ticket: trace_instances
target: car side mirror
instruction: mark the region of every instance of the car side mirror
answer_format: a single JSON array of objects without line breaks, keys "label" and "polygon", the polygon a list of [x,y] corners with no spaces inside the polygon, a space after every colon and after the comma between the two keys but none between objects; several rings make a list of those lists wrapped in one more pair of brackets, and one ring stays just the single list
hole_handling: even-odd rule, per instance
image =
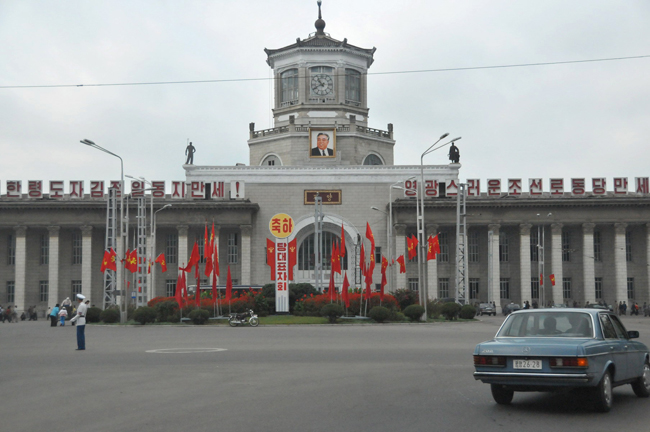
[{"label": "car side mirror", "polygon": [[639,338],[639,332],[637,331],[632,330],[627,332],[628,334],[628,338],[631,339],[635,338]]}]

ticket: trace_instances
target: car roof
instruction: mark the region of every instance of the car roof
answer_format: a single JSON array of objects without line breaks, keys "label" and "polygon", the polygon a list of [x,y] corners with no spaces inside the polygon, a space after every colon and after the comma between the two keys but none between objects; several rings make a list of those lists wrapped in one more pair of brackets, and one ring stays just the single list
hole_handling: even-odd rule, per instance
[{"label": "car roof", "polygon": [[516,314],[537,313],[541,312],[554,313],[568,313],[575,312],[586,313],[592,315],[596,315],[600,313],[608,313],[609,311],[604,309],[582,308],[540,308],[536,309],[523,309],[513,312],[512,315]]}]

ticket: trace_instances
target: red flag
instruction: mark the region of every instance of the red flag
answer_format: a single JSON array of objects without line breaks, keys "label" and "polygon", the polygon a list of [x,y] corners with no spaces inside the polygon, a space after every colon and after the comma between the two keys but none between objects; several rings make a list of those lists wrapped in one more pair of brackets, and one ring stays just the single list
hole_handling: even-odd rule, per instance
[{"label": "red flag", "polygon": [[274,241],[267,238],[267,263],[271,268],[271,281],[275,281],[276,277],[275,272],[275,243]]},{"label": "red flag", "polygon": [[203,253],[203,257],[206,259],[211,255],[211,251],[209,246],[208,227],[206,222],[205,228],[203,249],[204,249]]},{"label": "red flag", "polygon": [[399,269],[400,274],[405,273],[406,273],[404,255],[399,255],[401,256],[397,258],[396,261],[400,266],[400,271]]},{"label": "red flag", "polygon": [[544,274],[540,273],[540,286],[543,286],[543,275]]},{"label": "red flag", "polygon": [[339,254],[340,252],[340,257],[343,258],[344,257],[346,252],[345,245],[345,234],[343,225],[342,223],[341,230],[341,242],[340,249]]},{"label": "red flag", "polygon": [[220,276],[219,266],[218,251],[218,246],[216,241],[213,241],[213,265],[214,269],[213,271],[216,276]]},{"label": "red flag", "polygon": [[103,274],[108,267],[110,262],[110,254],[108,250],[106,250],[105,249],[103,258],[102,260],[101,271]]},{"label": "red flag", "polygon": [[333,241],[332,258],[332,265],[331,269],[333,273],[335,272],[339,274],[341,274],[341,265],[339,251],[338,245],[334,242]]},{"label": "red flag", "polygon": [[549,276],[552,286],[555,286],[555,276],[556,275],[552,274]]},{"label": "red flag", "polygon": [[160,264],[162,272],[166,272],[167,270],[167,266],[165,257],[164,253],[162,253],[156,258],[155,262]]},{"label": "red flag", "polygon": [[386,273],[384,272],[382,272],[382,278],[380,292],[380,301],[383,301],[384,295],[384,289],[387,283]]},{"label": "red flag", "polygon": [[214,243],[215,235],[214,226],[214,222],[213,220],[212,227],[212,228],[210,236],[210,241],[209,239],[210,245],[210,250],[212,254],[214,250]]},{"label": "red flag", "polygon": [[329,290],[328,292],[330,296],[330,300],[335,302],[336,298],[336,289],[334,283],[334,273],[332,270],[330,273]]},{"label": "red flag", "polygon": [[137,249],[132,250],[130,254],[127,259],[127,264],[126,269],[134,273],[138,271],[138,262]]},{"label": "red flag", "polygon": [[345,274],[343,283],[342,288],[342,298],[346,306],[346,308],[349,308],[349,301],[348,288],[350,284],[349,283],[347,276],[347,271]]},{"label": "red flag", "polygon": [[294,267],[297,263],[297,239],[295,238],[289,242],[288,246],[289,250],[288,259],[288,280],[294,280]]},{"label": "red flag", "polygon": [[108,264],[106,268],[110,270],[116,271],[117,270],[116,263],[116,252],[111,248],[109,253],[109,257],[110,259]]},{"label": "red flag", "polygon": [[366,234],[366,238],[370,240],[371,244],[371,247],[369,252],[370,258],[370,262],[368,274],[369,272],[371,275],[374,270],[375,266],[375,239],[368,222],[367,221]]},{"label": "red flag", "polygon": [[231,301],[232,293],[232,281],[230,269],[229,265],[228,264],[227,277],[226,290],[226,294],[225,299],[229,302]]},{"label": "red flag", "polygon": [[373,253],[374,251],[375,239],[368,222],[367,221],[366,234],[366,238],[370,241],[373,248]]},{"label": "red flag", "polygon": [[417,252],[418,240],[413,234],[410,238],[407,238],[408,258],[409,260],[413,259],[417,256]]},{"label": "red flag", "polygon": [[361,246],[360,257],[360,261],[359,265],[361,270],[362,275],[366,276],[364,275],[366,274],[365,255],[365,249],[363,244],[363,242]]},{"label": "red flag", "polygon": [[218,296],[217,289],[217,277],[215,272],[213,272],[212,275],[212,297],[213,301],[216,301]]},{"label": "red flag", "polygon": [[436,259],[436,255],[440,253],[440,247],[439,243],[438,236],[437,234],[434,236],[430,236],[428,239],[428,244],[427,261],[432,259]]},{"label": "red flag", "polygon": [[175,297],[176,302],[178,303],[179,307],[182,307],[183,300],[182,293],[182,278],[181,274],[184,274],[184,272],[179,272],[177,279]]},{"label": "red flag", "polygon": [[194,266],[198,264],[200,260],[200,256],[198,248],[198,244],[195,242],[192,250],[190,258],[188,264],[183,270],[186,272],[191,272]]},{"label": "red flag", "polygon": [[213,270],[212,257],[211,255],[206,258],[205,269],[204,273],[206,277],[209,277]]},{"label": "red flag", "polygon": [[188,302],[189,304],[188,299],[187,280],[185,272],[183,272],[182,277],[182,286],[183,292],[184,302],[187,306]]},{"label": "red flag", "polygon": [[382,257],[382,263],[381,272],[384,273],[385,273],[387,268],[389,264],[387,258],[383,256]]}]

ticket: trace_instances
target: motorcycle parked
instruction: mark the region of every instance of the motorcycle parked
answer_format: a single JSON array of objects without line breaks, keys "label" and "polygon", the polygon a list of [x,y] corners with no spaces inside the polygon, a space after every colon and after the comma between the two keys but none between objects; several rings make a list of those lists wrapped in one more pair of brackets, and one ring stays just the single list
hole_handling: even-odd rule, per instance
[{"label": "motorcycle parked", "polygon": [[231,313],[228,322],[231,327],[235,327],[239,325],[243,325],[248,324],[253,327],[259,326],[259,319],[252,309],[248,309],[245,313],[238,314],[234,313]]}]

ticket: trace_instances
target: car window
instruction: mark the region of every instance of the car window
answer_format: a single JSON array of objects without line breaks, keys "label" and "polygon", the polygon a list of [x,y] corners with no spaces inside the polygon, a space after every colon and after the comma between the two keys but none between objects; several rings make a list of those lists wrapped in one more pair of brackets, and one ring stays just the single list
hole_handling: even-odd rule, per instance
[{"label": "car window", "polygon": [[603,329],[603,334],[606,339],[617,339],[618,336],[614,327],[609,317],[605,314],[599,314],[599,318],[601,323],[602,331]]},{"label": "car window", "polygon": [[532,312],[528,313],[520,313],[514,314],[508,317],[497,337],[593,337],[593,330],[591,318],[588,314],[575,312]]},{"label": "car window", "polygon": [[628,336],[627,331],[624,326],[616,316],[611,315],[609,316],[613,324],[619,338],[624,339],[628,339]]}]

